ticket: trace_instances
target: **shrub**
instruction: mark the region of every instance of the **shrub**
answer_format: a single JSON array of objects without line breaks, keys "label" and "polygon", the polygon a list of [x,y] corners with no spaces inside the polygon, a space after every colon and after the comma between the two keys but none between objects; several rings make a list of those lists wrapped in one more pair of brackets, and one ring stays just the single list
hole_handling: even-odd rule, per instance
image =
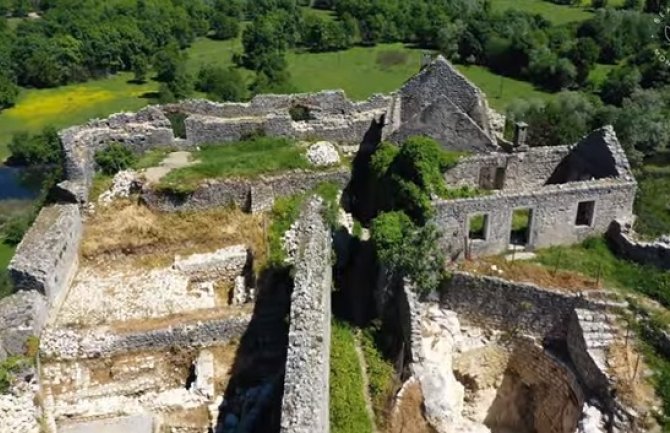
[{"label": "shrub", "polygon": [[392,362],[386,359],[378,348],[376,341],[378,336],[379,330],[375,328],[370,328],[363,331],[361,340],[363,352],[366,360],[369,383],[369,391],[373,407],[378,424],[382,423],[389,419],[388,410],[394,394],[396,383],[396,373]]},{"label": "shrub", "polygon": [[8,147],[11,153],[10,159],[12,163],[24,165],[35,166],[58,164],[61,162],[61,149],[60,140],[54,127],[45,127],[42,133],[32,136],[25,132],[21,132],[14,135]]},{"label": "shrub", "polygon": [[123,145],[118,143],[113,143],[103,150],[96,151],[94,158],[97,165],[103,173],[111,175],[123,170],[130,168],[137,161],[137,157],[130,149]]},{"label": "shrub", "polygon": [[282,239],[285,233],[298,218],[302,204],[304,201],[304,195],[294,195],[296,196],[278,198],[275,203],[271,212],[271,216],[272,222],[270,226],[268,236],[269,250],[268,265],[271,267],[281,267],[285,266],[286,253],[284,252]]},{"label": "shrub", "polygon": [[14,374],[31,365],[31,362],[27,358],[20,356],[17,356],[8,358],[0,363],[0,394],[7,392],[10,386]]},{"label": "shrub", "polygon": [[167,113],[166,116],[170,122],[174,133],[175,137],[180,138],[186,138],[185,120],[187,116],[185,113],[177,112]]},{"label": "shrub", "polygon": [[18,245],[29,228],[34,218],[32,214],[28,214],[26,215],[20,215],[12,218],[3,226],[4,238],[4,242],[10,245]]}]

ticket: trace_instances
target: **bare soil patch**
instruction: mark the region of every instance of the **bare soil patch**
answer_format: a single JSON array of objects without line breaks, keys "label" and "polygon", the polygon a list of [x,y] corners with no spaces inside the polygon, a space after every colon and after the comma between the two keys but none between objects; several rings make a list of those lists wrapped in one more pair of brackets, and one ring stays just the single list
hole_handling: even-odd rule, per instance
[{"label": "bare soil patch", "polygon": [[535,263],[523,261],[508,262],[504,258],[495,256],[479,259],[475,261],[465,261],[460,265],[460,269],[476,274],[503,278],[509,280],[535,284],[539,286],[567,292],[578,292],[602,289],[598,285],[596,280],[577,272],[550,269],[545,266]]}]

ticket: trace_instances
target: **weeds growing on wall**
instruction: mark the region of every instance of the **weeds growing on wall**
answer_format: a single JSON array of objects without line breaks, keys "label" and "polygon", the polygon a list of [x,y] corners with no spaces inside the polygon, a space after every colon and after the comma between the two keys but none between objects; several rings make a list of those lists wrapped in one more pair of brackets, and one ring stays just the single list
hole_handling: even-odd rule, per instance
[{"label": "weeds growing on wall", "polygon": [[332,324],[330,367],[330,432],[335,433],[371,433],[373,429],[372,422],[369,418],[366,409],[363,378],[355,347],[354,330],[346,323],[334,320]]},{"label": "weeds growing on wall", "polygon": [[113,175],[118,172],[132,167],[138,160],[137,156],[127,147],[119,143],[113,143],[104,149],[95,152],[94,159],[99,168],[104,174]]},{"label": "weeds growing on wall", "polygon": [[34,364],[30,358],[23,356],[14,356],[6,359],[0,363],[0,394],[6,393],[9,390],[14,374]]},{"label": "weeds growing on wall", "polygon": [[339,206],[338,200],[340,192],[339,186],[331,182],[323,182],[315,187],[311,192],[285,197],[276,198],[273,208],[270,213],[271,222],[268,235],[269,249],[268,266],[273,267],[283,267],[286,263],[286,254],[283,248],[283,244],[282,239],[285,233],[298,218],[303,205],[308,196],[315,194],[321,197],[324,201],[325,205],[324,218],[327,225],[334,229],[337,222],[337,218]]}]

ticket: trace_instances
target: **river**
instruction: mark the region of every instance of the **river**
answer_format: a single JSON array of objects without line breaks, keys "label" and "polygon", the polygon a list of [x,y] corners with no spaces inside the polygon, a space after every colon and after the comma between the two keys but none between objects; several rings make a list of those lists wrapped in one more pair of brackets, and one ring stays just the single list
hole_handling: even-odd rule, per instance
[{"label": "river", "polygon": [[4,165],[0,165],[0,205],[4,201],[10,200],[29,201],[34,199],[39,195],[45,173],[45,169],[28,169],[24,167],[12,167]]}]

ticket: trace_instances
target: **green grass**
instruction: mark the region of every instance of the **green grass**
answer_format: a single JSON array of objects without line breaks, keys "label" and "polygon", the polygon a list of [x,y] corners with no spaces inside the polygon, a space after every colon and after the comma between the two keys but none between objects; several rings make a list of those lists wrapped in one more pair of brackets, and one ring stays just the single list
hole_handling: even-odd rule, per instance
[{"label": "green grass", "polygon": [[132,169],[139,170],[158,166],[173,149],[167,148],[160,148],[158,149],[153,149],[146,152],[139,156],[138,160],[133,164]]},{"label": "green grass", "polygon": [[163,189],[186,193],[193,191],[200,181],[204,179],[227,177],[252,177],[263,174],[296,169],[308,169],[312,167],[304,155],[304,150],[294,142],[284,138],[266,137],[259,137],[254,139],[220,145],[205,145],[200,151],[194,152],[192,157],[199,162],[187,167],[180,168],[172,171],[161,180],[159,188]]},{"label": "green grass", "polygon": [[593,84],[594,88],[600,88],[605,80],[610,71],[617,67],[615,65],[601,64],[596,64],[594,68],[590,72],[588,77],[588,81]]},{"label": "green grass", "polygon": [[0,161],[8,156],[7,146],[13,134],[20,131],[35,133],[50,125],[60,128],[83,123],[92,118],[105,117],[115,112],[136,110],[150,103],[146,96],[157,89],[157,83],[151,82],[141,85],[129,84],[132,74],[122,73],[107,78],[50,89],[23,89],[15,107],[0,111]]},{"label": "green grass", "polygon": [[392,362],[388,361],[379,350],[375,341],[375,337],[378,331],[374,329],[366,329],[361,334],[361,344],[367,367],[367,371],[369,382],[369,392],[372,402],[373,408],[379,429],[384,427],[384,422],[390,417],[388,413],[395,389],[395,379],[396,373]]},{"label": "green grass", "polygon": [[0,242],[0,270],[6,269],[14,254],[16,247]]},{"label": "green grass", "polygon": [[522,11],[534,14],[539,14],[552,23],[558,25],[582,21],[589,19],[594,14],[582,7],[577,7],[555,4],[545,0],[491,0],[493,10],[502,12],[509,9]]},{"label": "green grass", "polygon": [[635,209],[635,213],[638,217],[635,225],[636,231],[646,237],[654,238],[664,234],[670,233],[670,170],[667,166],[663,167],[649,165],[635,174],[638,181],[638,191],[636,196]]},{"label": "green grass", "polygon": [[554,95],[535,87],[532,83],[495,74],[483,66],[473,65],[457,65],[457,69],[481,89],[487,96],[489,104],[498,111],[504,112],[507,106],[516,99],[533,99],[548,100],[554,97]]},{"label": "green grass", "polygon": [[561,269],[578,272],[593,278],[600,278],[601,286],[639,293],[651,297],[666,307],[670,307],[670,272],[665,272],[652,266],[641,265],[625,260],[616,257],[608,247],[604,238],[590,238],[581,244],[565,247],[551,247],[547,249],[537,251],[536,261],[552,269]]},{"label": "green grass", "polygon": [[332,324],[330,368],[330,432],[335,433],[372,433],[373,425],[366,412],[363,379],[355,348],[355,339],[352,328],[341,322],[334,320]]}]

